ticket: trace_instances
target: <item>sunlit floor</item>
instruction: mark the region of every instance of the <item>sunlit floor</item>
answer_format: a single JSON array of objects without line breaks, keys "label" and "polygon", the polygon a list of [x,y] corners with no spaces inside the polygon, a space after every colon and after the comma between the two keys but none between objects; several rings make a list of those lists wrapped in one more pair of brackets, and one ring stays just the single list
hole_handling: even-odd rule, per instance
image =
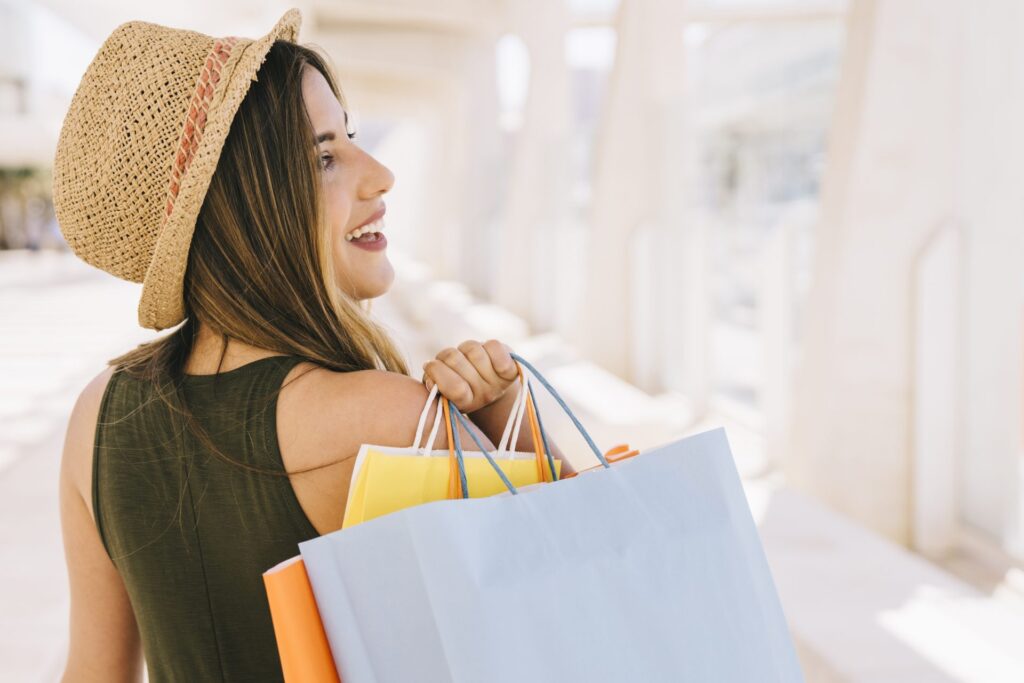
[{"label": "sunlit floor", "polygon": [[[0,578],[0,654],[6,681],[58,681],[67,647],[67,587],[57,508],[57,473],[66,419],[78,390],[103,367],[104,361],[157,333],[139,329],[134,321],[139,286],[121,282],[82,264],[69,254],[0,252],[0,543],[6,558]],[[814,683],[857,682],[886,683],[968,681],[1024,681],[1024,609],[1013,602],[982,591],[852,523],[786,486],[775,474],[744,481],[807,680]],[[374,302],[374,314],[384,320],[406,350],[413,374],[433,352],[388,295]],[[749,462],[759,436],[723,419],[739,464]],[[690,430],[716,426],[716,420],[706,420]],[[562,380],[587,373],[562,373]],[[744,475],[757,469],[740,464]]]}]

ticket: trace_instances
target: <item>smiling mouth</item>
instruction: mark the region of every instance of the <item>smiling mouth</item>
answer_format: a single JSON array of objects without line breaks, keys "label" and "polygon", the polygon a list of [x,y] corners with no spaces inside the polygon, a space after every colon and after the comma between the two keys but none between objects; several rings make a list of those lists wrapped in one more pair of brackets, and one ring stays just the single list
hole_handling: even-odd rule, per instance
[{"label": "smiling mouth", "polygon": [[378,240],[380,235],[384,227],[384,222],[383,217],[366,225],[351,231],[345,235],[346,241],[352,241],[357,240],[365,242],[375,240],[367,239],[361,239],[368,235],[376,235]]}]

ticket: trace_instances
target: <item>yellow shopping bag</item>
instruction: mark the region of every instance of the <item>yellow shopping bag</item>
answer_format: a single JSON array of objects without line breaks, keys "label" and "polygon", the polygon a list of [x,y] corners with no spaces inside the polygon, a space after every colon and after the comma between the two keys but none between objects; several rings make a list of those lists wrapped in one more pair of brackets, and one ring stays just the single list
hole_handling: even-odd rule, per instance
[{"label": "yellow shopping bag", "polygon": [[[437,392],[435,384],[422,411],[413,446],[400,448],[363,444],[356,458],[343,520],[343,529],[373,518],[422,503],[461,497],[488,497],[508,490],[499,475],[480,452],[462,451],[464,479],[460,475],[453,444],[452,423],[447,399],[442,396],[426,447],[421,449],[419,445],[427,413]],[[561,470],[561,462],[548,454],[540,428],[528,380],[519,367],[519,392],[494,459],[507,478],[517,487],[556,480]],[[524,413],[528,420],[534,447],[533,454],[506,449],[506,443],[516,444]],[[431,450],[443,414],[449,447],[447,452]]]}]

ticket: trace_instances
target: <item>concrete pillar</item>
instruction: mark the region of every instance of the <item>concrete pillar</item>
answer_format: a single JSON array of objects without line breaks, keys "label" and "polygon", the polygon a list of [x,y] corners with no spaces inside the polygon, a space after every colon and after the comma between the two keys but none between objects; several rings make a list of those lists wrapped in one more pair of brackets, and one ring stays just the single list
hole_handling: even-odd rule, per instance
[{"label": "concrete pillar", "polygon": [[[678,126],[682,111],[684,84],[683,2],[666,3],[655,0],[622,0],[616,22],[617,34],[616,55],[598,134],[590,220],[586,250],[586,285],[578,313],[578,321],[569,332],[572,341],[586,356],[627,380],[637,380],[631,327],[636,323],[630,301],[634,277],[630,262],[637,262],[632,236],[643,226],[650,226],[654,236],[647,244],[658,244],[659,230],[674,229],[679,225],[682,185]],[[661,252],[646,260],[654,267],[663,267]],[[665,297],[678,297],[678,291],[661,291]]]},{"label": "concrete pillar", "polygon": [[529,83],[521,127],[515,132],[510,148],[510,168],[495,262],[494,301],[530,322],[535,331],[549,330],[554,323],[556,298],[565,294],[555,291],[555,276],[560,265],[560,256],[552,246],[566,229],[570,214],[570,162],[571,86],[565,56],[565,39],[569,24],[567,3],[547,0],[527,0],[509,5],[508,28],[522,39],[529,54]]},{"label": "concrete pillar", "polygon": [[494,14],[494,22],[467,37],[458,64],[459,79],[463,96],[459,106],[458,117],[444,124],[462,126],[463,147],[446,151],[447,155],[458,155],[459,175],[442,179],[450,184],[456,202],[451,216],[458,219],[459,247],[457,278],[464,282],[477,297],[486,298],[496,268],[503,258],[494,247],[497,226],[494,220],[500,206],[503,154],[499,124],[499,103],[496,82],[496,49],[498,12],[491,6],[488,10]]},{"label": "concrete pillar", "polygon": [[788,480],[899,543],[909,543],[912,533],[913,373],[917,341],[914,336],[914,260],[940,225],[962,223],[966,249],[963,401],[957,419],[963,421],[965,438],[962,453],[965,517],[1007,540],[1012,519],[1019,519],[1020,323],[1013,318],[1023,300],[1019,274],[1024,210],[1018,187],[1024,140],[1016,132],[1024,107],[1019,73],[1021,8],[1012,0],[973,5],[952,0],[858,0],[850,4],[847,45],[829,144],[812,283],[805,306],[801,354],[795,384],[791,428],[793,448],[784,462]]},{"label": "concrete pillar", "polygon": [[962,42],[964,51],[958,112],[962,119],[957,158],[962,217],[966,230],[964,357],[965,369],[962,405],[964,416],[962,522],[1003,543],[1004,547],[1024,560],[1024,443],[1020,440],[1024,429],[1024,390],[1021,379],[1024,375],[1022,315],[1024,308],[1024,204],[1021,187],[1024,170],[1024,138],[1020,132],[1024,114],[1024,78],[1019,65],[1024,63],[1024,6],[1014,0],[994,0],[983,3],[966,3]]}]

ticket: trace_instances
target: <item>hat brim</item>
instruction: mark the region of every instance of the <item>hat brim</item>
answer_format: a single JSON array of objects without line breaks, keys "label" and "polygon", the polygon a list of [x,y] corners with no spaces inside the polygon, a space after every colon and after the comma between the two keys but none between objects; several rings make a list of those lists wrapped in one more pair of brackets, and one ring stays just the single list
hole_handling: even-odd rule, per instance
[{"label": "hat brim", "polygon": [[220,83],[214,96],[220,100],[211,104],[201,140],[181,185],[170,214],[156,242],[153,255],[145,275],[138,310],[139,323],[142,327],[158,330],[169,328],[183,321],[185,316],[183,286],[189,250],[197,218],[233,119],[240,105],[274,41],[279,40],[297,41],[301,22],[301,12],[293,7],[283,14],[270,32],[258,39],[237,47],[240,51],[232,66],[231,59],[224,65],[228,78]]}]

